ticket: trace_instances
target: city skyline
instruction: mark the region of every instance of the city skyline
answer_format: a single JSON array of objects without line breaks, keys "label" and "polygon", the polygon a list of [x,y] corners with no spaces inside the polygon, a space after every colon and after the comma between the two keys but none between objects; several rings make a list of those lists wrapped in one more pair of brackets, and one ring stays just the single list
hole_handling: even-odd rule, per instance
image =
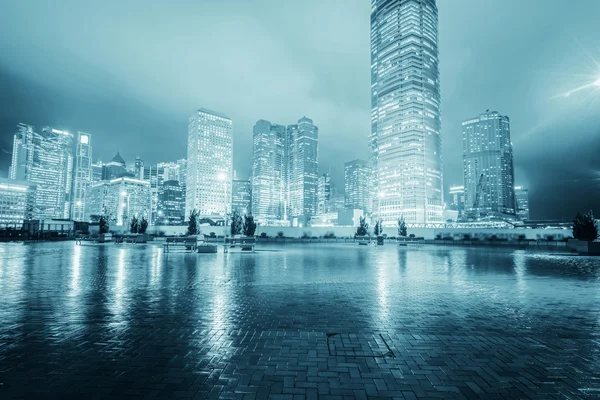
[{"label": "city skyline", "polygon": [[[255,55],[242,51],[243,58],[230,57],[225,69],[212,64],[193,75],[182,67],[164,66],[142,71],[146,79],[160,71],[170,86],[161,84],[152,89],[142,89],[126,57],[124,43],[107,49],[94,29],[84,34],[104,61],[83,50],[76,40],[64,37],[68,32],[57,29],[45,40],[23,30],[12,22],[27,2],[5,5],[2,28],[11,30],[0,42],[5,51],[0,57],[1,99],[10,106],[0,112],[0,176],[7,176],[14,131],[17,122],[90,133],[94,139],[94,162],[99,156],[107,161],[119,149],[129,157],[141,156],[148,164],[185,157],[186,125],[188,114],[202,105],[219,110],[234,119],[234,168],[243,179],[249,176],[251,161],[245,154],[251,146],[253,124],[264,115],[275,121],[294,121],[298,115],[310,115],[319,125],[320,174],[330,166],[333,184],[343,183],[343,163],[354,158],[368,158],[369,106],[369,2],[332,2],[325,5],[315,2],[312,7],[321,11],[319,22],[333,14],[332,24],[342,30],[334,35],[327,35],[328,28],[318,24],[310,38],[319,40],[315,46],[284,28],[276,41],[271,30],[281,26],[276,17],[303,10],[301,4],[290,4],[292,11],[285,11],[274,2],[258,2],[256,6],[207,4],[207,17],[216,21],[223,10],[237,9],[250,38],[281,54],[283,68],[267,67],[269,78],[256,73],[266,64],[260,58],[265,48]],[[594,114],[593,87],[572,91],[593,82],[600,69],[590,58],[600,59],[595,45],[597,35],[586,21],[600,5],[583,1],[590,12],[580,16],[577,25],[564,16],[574,12],[568,1],[554,1],[552,7],[541,7],[548,2],[509,2],[503,11],[483,2],[439,0],[439,34],[445,198],[451,185],[462,185],[460,122],[490,107],[510,116],[515,158],[515,184],[528,187],[533,218],[570,217],[572,213],[592,207],[598,200],[600,167],[593,157],[599,143],[600,116]],[[32,21],[47,15],[57,21],[77,15],[90,7],[74,4],[52,7],[40,2],[30,10]],[[236,46],[232,35],[220,28],[213,36],[213,48]],[[180,76],[200,94],[181,96],[172,76]],[[534,29],[526,22],[534,16],[553,22],[553,30]],[[233,80],[224,90],[216,83],[231,80],[235,65],[244,65],[241,81]],[[312,56],[333,48],[336,61],[324,61]],[[179,29],[166,23],[162,36],[169,38]],[[564,199],[552,195],[560,188],[574,195]],[[231,85],[246,82],[242,93],[230,92]],[[52,47],[51,41],[59,39],[66,45],[63,50]],[[513,29],[508,34],[502,27],[502,21],[509,20]],[[494,8],[494,23],[485,23],[487,14]],[[98,22],[104,21],[108,13],[99,11]],[[190,5],[186,5],[191,17],[198,9]],[[145,56],[146,47],[132,48]],[[44,60],[44,72],[34,67]],[[169,146],[155,146],[168,138]],[[526,37],[527,47],[516,38]],[[163,55],[164,48],[158,47],[156,55]],[[135,39],[136,28],[127,30]],[[520,9],[518,14],[510,14],[512,8]],[[538,151],[542,140],[546,150]],[[576,158],[579,164],[567,164]]]}]

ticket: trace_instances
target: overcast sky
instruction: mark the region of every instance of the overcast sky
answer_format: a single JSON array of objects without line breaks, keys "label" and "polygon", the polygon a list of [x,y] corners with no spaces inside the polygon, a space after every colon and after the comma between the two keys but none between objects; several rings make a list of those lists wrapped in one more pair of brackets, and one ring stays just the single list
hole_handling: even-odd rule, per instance
[{"label": "overcast sky", "polygon": [[[287,125],[306,115],[319,126],[321,172],[331,169],[335,183],[342,187],[343,162],[368,156],[367,136],[370,130],[370,0],[181,0],[173,2],[146,0],[59,0],[0,0],[0,176],[7,176],[15,127],[18,122],[92,133],[94,157],[108,161],[118,150],[129,163],[138,155],[150,163],[186,157],[187,119],[196,108],[204,107],[225,113],[234,120],[234,167],[243,178],[250,174],[253,124],[260,118]],[[568,97],[555,96],[600,79],[600,32],[598,28],[599,0],[438,0],[445,187],[462,183],[461,122],[488,109],[510,116],[517,182],[530,187],[532,218],[570,218],[576,211],[595,207],[600,215],[600,88],[586,87]]]}]

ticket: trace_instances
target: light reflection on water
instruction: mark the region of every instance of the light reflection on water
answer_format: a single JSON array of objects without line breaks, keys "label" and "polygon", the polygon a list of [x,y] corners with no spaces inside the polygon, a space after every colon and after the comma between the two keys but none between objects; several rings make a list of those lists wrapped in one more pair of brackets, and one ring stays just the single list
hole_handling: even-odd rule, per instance
[{"label": "light reflection on water", "polygon": [[[430,307],[432,303],[442,305],[446,317],[469,315],[474,307],[498,306],[524,318],[526,313],[539,312],[547,305],[559,303],[593,312],[600,297],[600,258],[575,256],[568,253],[548,253],[509,249],[424,246],[418,247],[397,247],[392,244],[374,247],[337,244],[259,245],[257,253],[202,254],[164,253],[161,246],[76,245],[72,242],[26,244],[0,244],[0,326],[23,322],[27,315],[28,299],[33,298],[45,312],[52,313],[56,324],[84,323],[91,314],[95,323],[106,323],[118,333],[127,330],[137,311],[157,316],[182,312],[182,307],[195,307],[188,310],[194,316],[198,329],[234,329],[235,320],[243,319],[248,301],[260,301],[260,312],[269,312],[268,298],[261,297],[265,292],[276,293],[309,289],[319,294],[310,300],[316,304],[330,294],[326,285],[353,285],[357,290],[335,289],[336,301],[340,301],[340,313],[360,312],[371,325],[376,326],[399,317],[397,313],[408,308],[411,302],[418,306]],[[277,309],[270,314],[284,318],[285,310]],[[359,302],[350,296],[359,296]],[[187,303],[186,296],[194,300]],[[593,319],[600,320],[596,312]]]}]

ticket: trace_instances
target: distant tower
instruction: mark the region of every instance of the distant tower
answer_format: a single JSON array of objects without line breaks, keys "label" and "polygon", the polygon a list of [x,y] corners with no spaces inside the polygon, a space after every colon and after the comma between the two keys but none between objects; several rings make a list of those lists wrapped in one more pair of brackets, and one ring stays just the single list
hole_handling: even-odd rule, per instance
[{"label": "distant tower", "polygon": [[64,218],[70,218],[73,174],[73,135],[69,132],[48,127],[43,128],[41,132],[37,133],[32,125],[19,124],[14,139],[12,162],[9,174],[10,178],[23,181],[27,181],[37,186],[35,204],[32,216],[37,219]]},{"label": "distant tower", "polygon": [[91,186],[93,177],[92,168],[92,156],[91,135],[83,132],[77,132],[77,138],[75,150],[75,160],[72,197],[73,199],[71,207],[71,218],[76,221],[86,221],[85,210],[86,197]]},{"label": "distant tower", "polygon": [[265,120],[258,120],[253,129],[253,152],[252,175],[252,211],[258,222],[264,225],[272,225],[284,219],[285,213],[287,191],[286,168],[286,126],[274,124]]},{"label": "distant tower", "polygon": [[220,113],[201,108],[189,118],[188,133],[188,149],[186,187],[186,216],[190,214],[193,210],[197,210],[201,216],[212,217],[225,217],[230,209],[231,200],[233,139],[233,124],[230,118]]},{"label": "distant tower", "polygon": [[307,226],[311,217],[317,213],[318,164],[318,127],[314,125],[312,120],[306,117],[303,117],[299,119],[297,124],[288,126],[287,130],[288,150],[288,154],[287,158],[288,164],[289,210],[289,216],[292,220],[292,224],[296,226]]},{"label": "distant tower", "polygon": [[370,198],[369,183],[372,178],[372,172],[368,162],[366,161],[357,159],[345,163],[344,173],[345,187],[345,209],[359,209],[365,211],[365,212],[370,211]]},{"label": "distant tower", "polygon": [[370,138],[372,152],[371,161],[375,174],[370,196],[377,196],[379,212],[384,224],[395,225],[399,217],[404,217],[408,224],[430,224],[443,222],[442,146],[440,106],[440,86],[438,61],[438,12],[435,0],[371,0],[371,108],[372,132]]},{"label": "distant tower", "polygon": [[530,220],[530,215],[529,200],[528,189],[521,186],[515,186],[514,190],[515,192],[516,214],[518,218],[524,221]]},{"label": "distant tower", "polygon": [[327,209],[327,205],[331,195],[331,182],[330,175],[331,174],[327,173],[320,176],[318,181],[317,198],[317,214],[322,214],[326,213]]},{"label": "distant tower", "polygon": [[513,151],[510,136],[510,125],[509,118],[494,111],[487,111],[478,117],[462,122],[463,136],[463,168],[466,212],[472,215],[482,216],[488,214],[515,214]]},{"label": "distant tower", "polygon": [[138,179],[143,179],[144,163],[144,162],[140,157],[136,157],[135,160],[135,177]]}]

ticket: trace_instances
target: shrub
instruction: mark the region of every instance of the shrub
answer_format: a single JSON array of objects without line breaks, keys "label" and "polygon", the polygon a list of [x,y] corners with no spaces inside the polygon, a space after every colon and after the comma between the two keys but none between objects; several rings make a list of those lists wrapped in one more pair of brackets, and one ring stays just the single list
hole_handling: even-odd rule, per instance
[{"label": "shrub", "polygon": [[260,235],[261,238],[268,238],[268,235],[264,232],[263,231]]},{"label": "shrub", "polygon": [[99,219],[99,233],[101,234],[105,234],[109,232],[109,224],[108,219],[106,216],[102,215]]},{"label": "shrub", "polygon": [[324,236],[322,237],[325,239],[335,239],[336,237],[334,232],[326,232]]},{"label": "shrub", "polygon": [[407,236],[407,229],[405,221],[403,217],[400,217],[398,220],[398,232],[399,236]]},{"label": "shrub", "polygon": [[237,211],[232,214],[231,219],[230,232],[232,236],[238,235],[242,233],[242,224],[243,226],[242,218],[238,212]]},{"label": "shrub", "polygon": [[463,236],[463,240],[471,240],[471,235],[469,234],[464,234]]},{"label": "shrub", "polygon": [[359,225],[357,228],[355,236],[366,236],[368,233],[368,225],[365,217],[360,217],[359,221]]},{"label": "shrub", "polygon": [[520,241],[525,241],[526,239],[526,235],[522,234],[519,234],[517,240]]},{"label": "shrub", "polygon": [[139,224],[138,220],[136,216],[135,216],[131,219],[130,224],[130,233],[135,234],[137,234],[139,230]]},{"label": "shrub", "polygon": [[244,222],[243,227],[244,235],[250,237],[254,236],[256,231],[257,225],[252,214],[250,213],[249,213],[244,216]]},{"label": "shrub", "polygon": [[573,221],[573,238],[584,241],[593,241],[599,238],[598,232],[598,228],[595,222],[594,216],[591,210],[581,216],[578,212]]},{"label": "shrub", "polygon": [[305,239],[307,239],[311,237],[311,233],[309,232],[303,232],[302,238]]},{"label": "shrub", "polygon": [[283,231],[279,231],[277,234],[277,237],[280,238],[284,238],[284,233]]},{"label": "shrub", "polygon": [[138,227],[138,233],[143,234],[145,234],[148,227],[148,221],[144,218],[146,217],[142,217]]},{"label": "shrub", "polygon": [[550,235],[549,234],[546,238],[547,241],[549,242],[553,242],[554,240],[554,236]]},{"label": "shrub", "polygon": [[214,238],[216,238],[216,233],[214,232],[210,232],[209,237]]},{"label": "shrub", "polygon": [[410,234],[409,237],[411,238],[415,238],[415,234]]},{"label": "shrub", "polygon": [[198,213],[195,209],[191,211],[188,221],[187,234],[189,236],[197,235],[198,231]]},{"label": "shrub", "polygon": [[382,234],[383,230],[381,219],[379,219],[376,223],[374,228],[374,232],[375,236],[379,236]]}]

